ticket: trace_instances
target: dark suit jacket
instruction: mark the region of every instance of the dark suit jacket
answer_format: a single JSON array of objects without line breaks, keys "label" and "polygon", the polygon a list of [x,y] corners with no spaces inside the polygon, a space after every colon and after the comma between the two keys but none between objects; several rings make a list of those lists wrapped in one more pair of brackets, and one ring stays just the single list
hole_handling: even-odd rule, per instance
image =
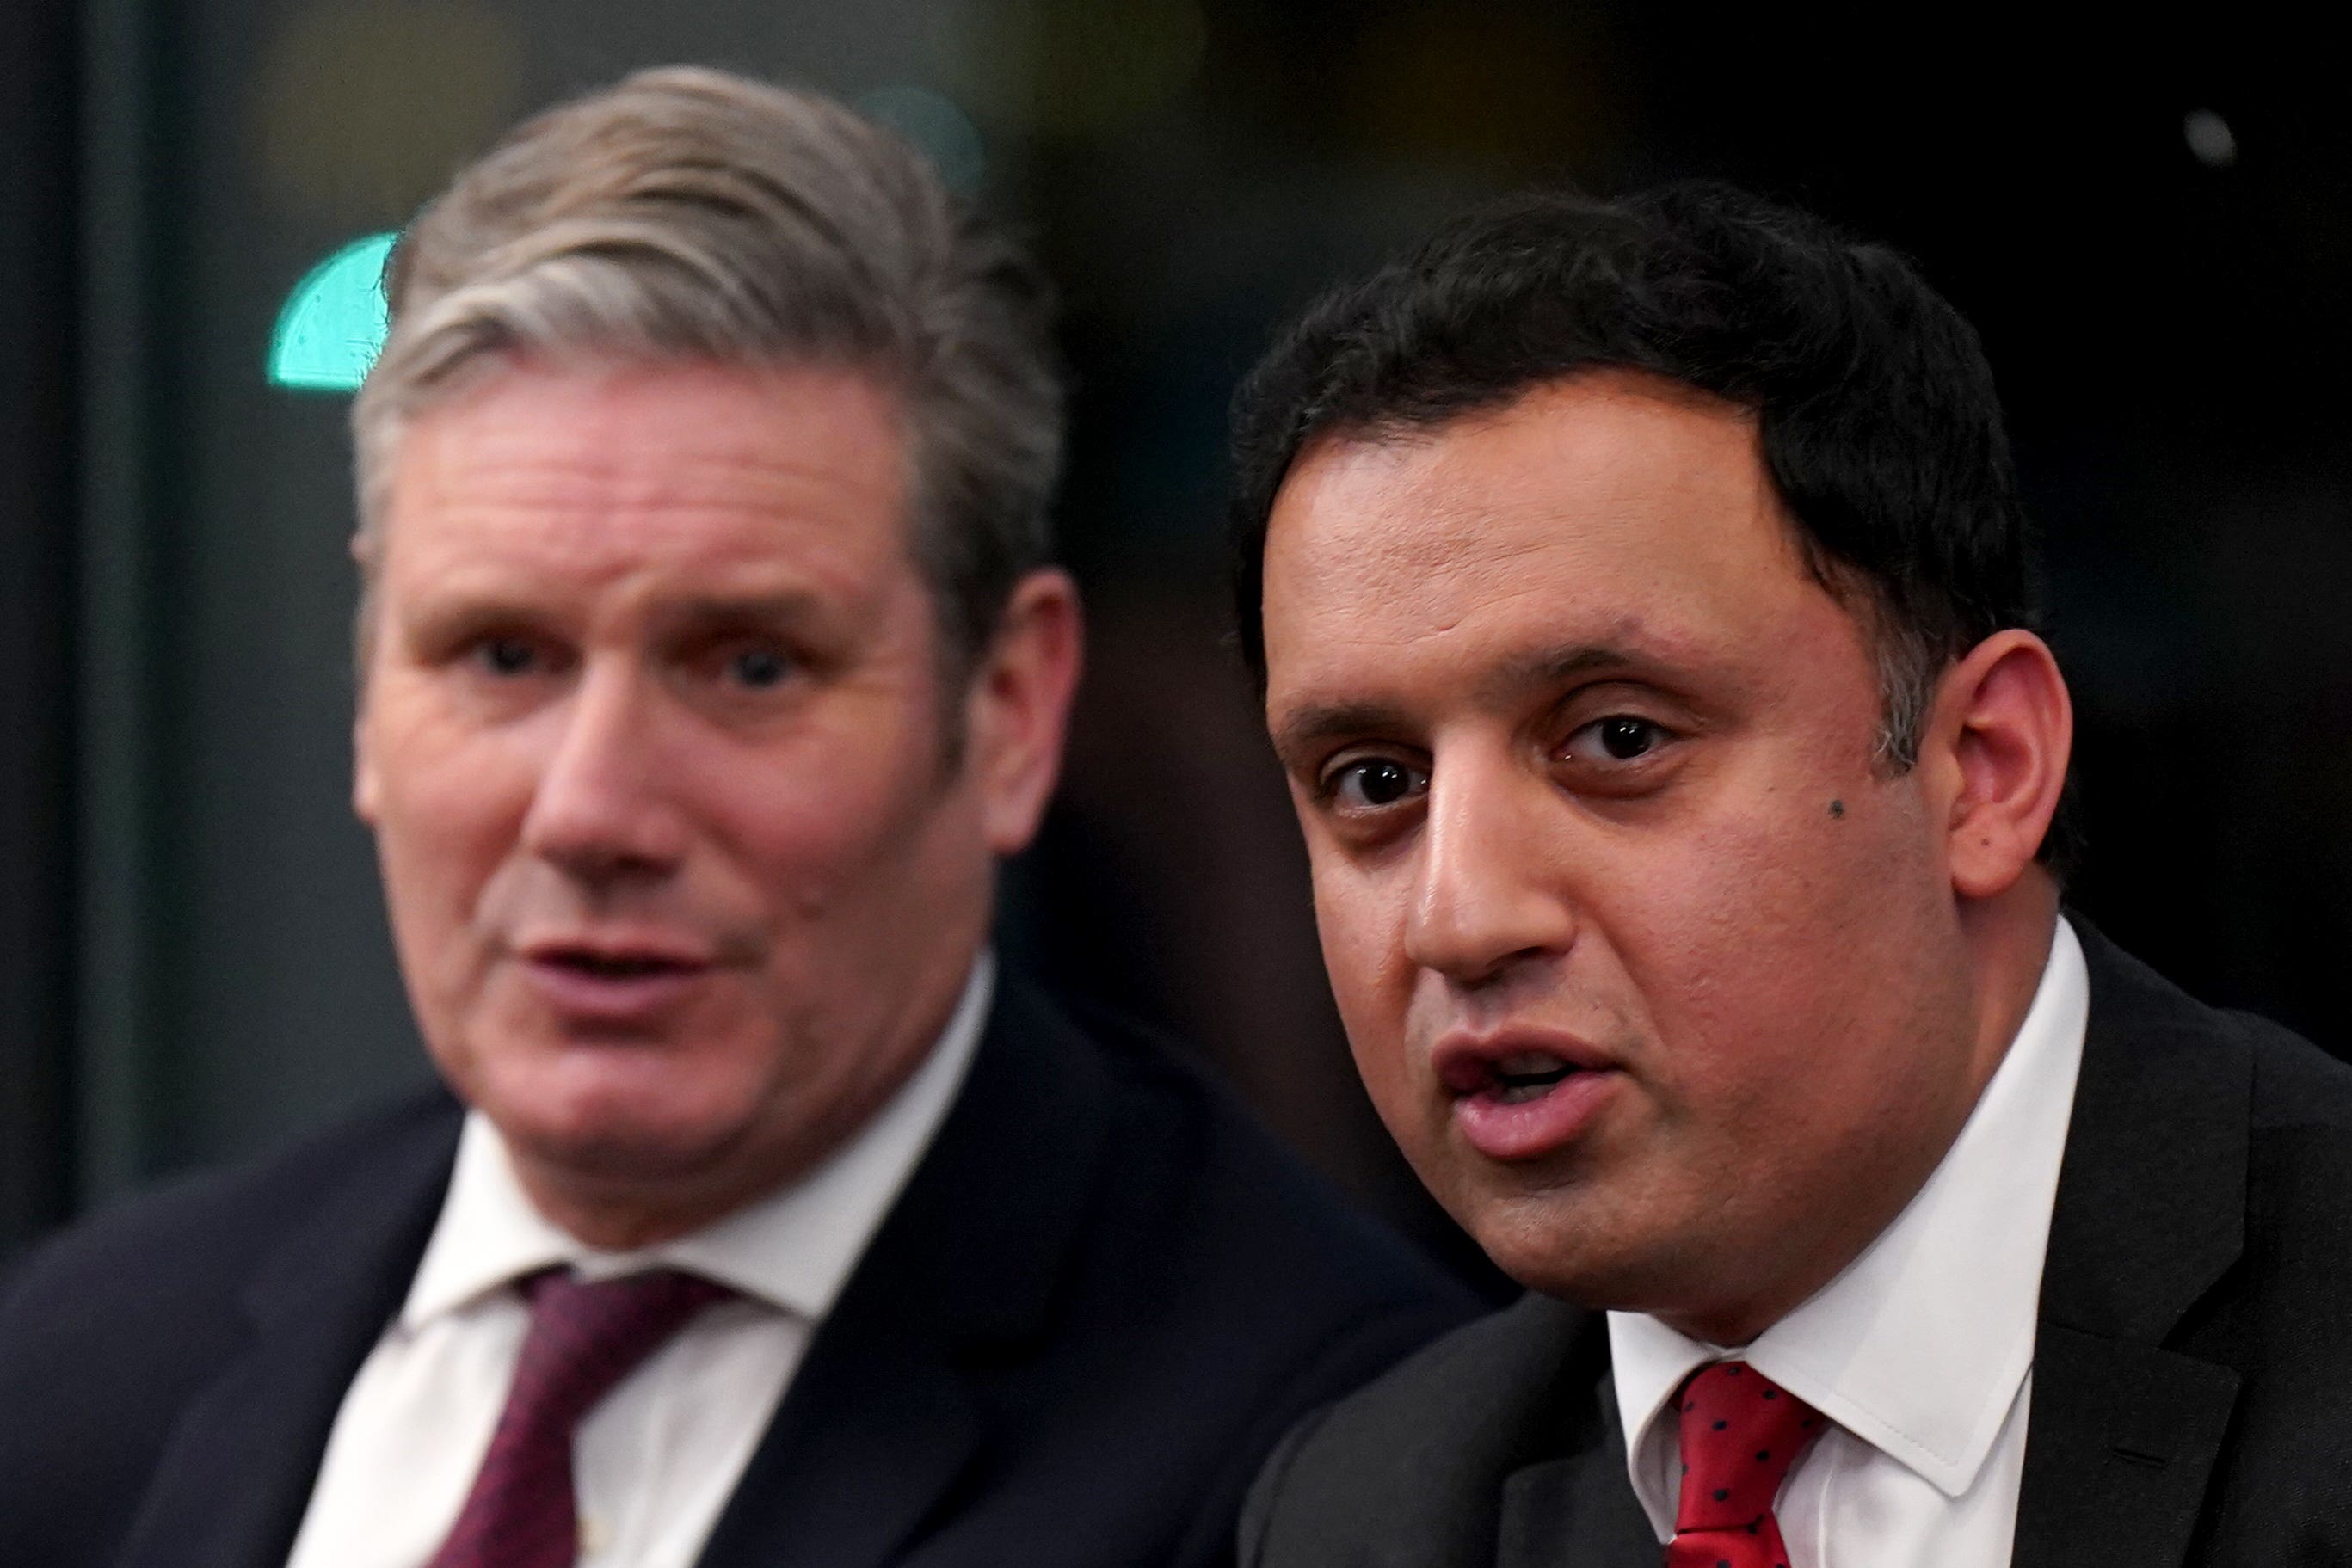
[{"label": "dark suit jacket", "polygon": [[[1467,1296],[1401,1244],[1352,1214],[1202,1080],[1144,1041],[1078,1029],[1039,998],[1005,988],[958,1102],[813,1344],[700,1560],[709,1568],[1210,1563],[1227,1563],[1241,1496],[1265,1454],[1296,1419],[1469,1314]],[[278,1568],[286,1560],[344,1390],[404,1296],[442,1201],[461,1117],[437,1094],[255,1167],[191,1182],[99,1218],[45,1247],[0,1287],[0,1563],[11,1568]]]},{"label": "dark suit jacket", "polygon": [[[2198,1004],[2076,921],[2091,972],[2088,1033],[2045,1260],[2014,1568],[2156,1568],[2352,1563],[2352,1071],[2273,1024]],[[1535,1296],[1446,1338],[1287,1437],[1253,1493],[1243,1531],[1243,1561],[1267,1568],[1656,1568],[1662,1553],[1628,1481],[1603,1316]]]}]

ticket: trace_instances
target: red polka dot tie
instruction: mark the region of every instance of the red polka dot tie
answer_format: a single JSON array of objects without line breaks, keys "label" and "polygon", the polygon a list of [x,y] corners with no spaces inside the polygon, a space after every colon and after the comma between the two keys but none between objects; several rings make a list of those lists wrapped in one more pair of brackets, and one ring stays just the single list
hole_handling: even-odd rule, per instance
[{"label": "red polka dot tie", "polygon": [[703,1306],[729,1292],[725,1287],[676,1270],[655,1270],[593,1283],[583,1282],[566,1270],[549,1270],[525,1282],[533,1314],[505,1406],[467,1500],[429,1568],[572,1568],[578,1554],[578,1511],[572,1467],[576,1426],[603,1397]]},{"label": "red polka dot tie", "polygon": [[1665,1549],[1665,1568],[1789,1568],[1789,1556],[1773,1509],[1780,1485],[1797,1457],[1824,1427],[1819,1413],[1741,1362],[1717,1362],[1694,1375],[1677,1394],[1683,1471],[1675,1534]]}]

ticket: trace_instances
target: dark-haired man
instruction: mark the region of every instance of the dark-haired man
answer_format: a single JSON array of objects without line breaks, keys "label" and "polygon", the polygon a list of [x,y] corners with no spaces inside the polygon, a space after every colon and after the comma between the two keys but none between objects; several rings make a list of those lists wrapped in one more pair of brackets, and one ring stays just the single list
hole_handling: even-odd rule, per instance
[{"label": "dark-haired man", "polygon": [[2066,915],[2047,854],[2068,771],[2069,694],[2027,602],[2028,546],[1992,381],[1972,330],[1896,256],[1720,187],[1683,187],[1619,204],[1529,197],[1468,217],[1364,283],[1328,295],[1280,340],[1237,404],[1242,632],[1309,846],[1325,951],[1361,1073],[1387,1124],[1433,1192],[1530,1294],[1297,1428],[1263,1474],[1244,1531],[1244,1561],[1276,1568],[1328,1564],[1861,1568],[2318,1562],[2352,1552],[2344,1297],[2352,1271],[2352,1073],[2276,1027],[2200,1007]]}]

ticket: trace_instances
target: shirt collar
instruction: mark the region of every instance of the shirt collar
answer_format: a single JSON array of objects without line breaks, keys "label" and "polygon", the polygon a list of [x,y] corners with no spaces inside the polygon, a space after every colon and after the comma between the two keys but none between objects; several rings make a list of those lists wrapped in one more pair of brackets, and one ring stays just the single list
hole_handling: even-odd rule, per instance
[{"label": "shirt collar", "polygon": [[2019,1031],[1949,1150],[1906,1207],[1844,1270],[1793,1312],[1736,1353],[1690,1339],[1646,1314],[1609,1313],[1613,1379],[1634,1488],[1654,1522],[1669,1529],[1678,1506],[1675,1423],[1661,1418],[1675,1389],[1703,1364],[1733,1354],[1953,1499],[1972,1487],[2032,1364],[2042,1262],[2088,1014],[2088,976],[2078,938],[2061,917],[2037,990]]},{"label": "shirt collar", "polygon": [[618,1252],[592,1249],[540,1215],[516,1178],[505,1142],[487,1116],[467,1113],[446,1197],[400,1316],[401,1327],[411,1332],[436,1317],[465,1309],[524,1275],[551,1266],[572,1265],[588,1278],[609,1278],[654,1267],[677,1267],[726,1284],[741,1294],[814,1321],[824,1316],[927,1148],[959,1091],[979,1042],[993,989],[993,956],[984,951],[977,957],[950,1021],[923,1062],[853,1137],[803,1177],[696,1232],[645,1249]]}]

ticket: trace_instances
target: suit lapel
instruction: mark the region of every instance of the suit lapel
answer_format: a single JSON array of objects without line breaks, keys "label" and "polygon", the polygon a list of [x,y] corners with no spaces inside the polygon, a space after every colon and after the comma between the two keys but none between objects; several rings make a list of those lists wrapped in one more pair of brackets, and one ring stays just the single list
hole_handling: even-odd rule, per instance
[{"label": "suit lapel", "polygon": [[242,1301],[250,1330],[244,1350],[185,1406],[166,1441],[117,1562],[119,1568],[282,1568],[305,1510],[330,1430],[350,1382],[402,1300],[438,1212],[454,1155],[459,1116],[446,1101],[388,1158],[333,1187],[305,1223],[257,1268]]},{"label": "suit lapel", "polygon": [[1106,1132],[1109,1085],[1092,1048],[1041,1001],[1004,987],[954,1108],[824,1324],[700,1558],[701,1568],[875,1568],[921,1532],[965,1468],[983,1460],[984,1366],[1014,1361],[1037,1337],[1081,1218]]},{"label": "suit lapel", "polygon": [[1600,1384],[1590,1439],[1569,1455],[1520,1469],[1506,1479],[1498,1536],[1496,1568],[1654,1568],[1664,1551],[1632,1487],[1612,1381],[1604,1375]]},{"label": "suit lapel", "polygon": [[979,1412],[960,1375],[931,1348],[898,1343],[877,1325],[838,1316],[828,1322],[738,1487],[699,1561],[705,1568],[864,1568],[890,1559],[974,1453],[981,1432]]},{"label": "suit lapel", "polygon": [[2083,1333],[2044,1322],[2037,1342],[2028,1449],[2013,1561],[2018,1568],[2171,1568],[2182,1563],[2237,1392],[2238,1375],[2225,1367],[2123,1339]]},{"label": "suit lapel", "polygon": [[[982,1451],[975,1366],[1016,1355],[1036,1339],[1086,1204],[1106,1134],[1109,1084],[1092,1048],[1045,1004],[1006,985],[957,1103],[825,1322],[704,1552],[703,1568],[871,1568],[914,1534],[958,1474]],[[446,1100],[394,1155],[338,1185],[256,1271],[242,1303],[250,1331],[241,1352],[186,1406],[165,1444],[117,1562],[118,1568],[282,1568],[299,1525],[331,1426],[352,1379],[404,1298],[445,1196],[461,1117]]]},{"label": "suit lapel", "polygon": [[2014,1562],[2017,1568],[2171,1568],[2183,1562],[2237,1394],[2233,1371],[2163,1348],[2163,1342],[2242,1250],[2252,1085],[2251,1051],[2213,1018],[2075,919],[2091,972],[2091,1013],[2045,1265]]}]

